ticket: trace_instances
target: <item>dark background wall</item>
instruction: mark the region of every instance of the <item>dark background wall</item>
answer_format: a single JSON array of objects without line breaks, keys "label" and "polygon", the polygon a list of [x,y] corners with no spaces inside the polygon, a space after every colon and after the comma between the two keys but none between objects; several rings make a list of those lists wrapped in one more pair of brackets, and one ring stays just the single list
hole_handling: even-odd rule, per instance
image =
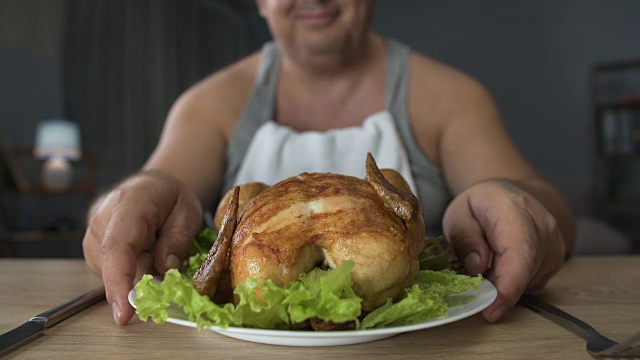
[{"label": "dark background wall", "polygon": [[[378,0],[373,28],[380,34],[398,39],[420,52],[461,69],[484,83],[494,96],[505,122],[517,145],[540,173],[575,193],[567,194],[580,206],[587,207],[585,197],[592,179],[593,125],[590,111],[589,68],[596,62],[640,57],[640,0],[458,0],[446,1],[424,0]],[[32,146],[36,123],[47,117],[64,116],[64,79],[60,62],[61,40],[69,0],[0,0],[0,128],[13,145]],[[244,15],[249,34],[247,50],[254,51],[270,38],[266,26],[256,13]],[[127,168],[118,169],[102,163],[111,173],[98,182],[98,191],[108,188],[114,179],[122,177],[142,164],[136,163]],[[94,148],[100,168],[100,159],[118,160],[109,155],[114,149]],[[82,119],[82,127],[92,127],[91,119]],[[12,221],[19,222],[22,215],[14,212]],[[242,9],[251,8],[251,1],[243,1]],[[92,147],[91,139],[84,139],[87,147]],[[74,216],[81,217],[81,209],[74,212]],[[151,146],[141,151],[151,152]]]},{"label": "dark background wall", "polygon": [[592,127],[589,98],[589,67],[597,62],[640,57],[640,0],[551,0],[517,1],[490,0],[478,1],[434,1],[427,0],[379,1],[375,25],[380,32],[401,39],[422,52],[460,68],[483,82],[493,94],[502,112],[504,120],[520,148],[539,171],[548,176],[566,176],[584,178],[590,176],[592,147]]},{"label": "dark background wall", "polygon": [[[422,0],[379,0],[373,26],[379,33],[399,39],[421,52],[457,67],[482,81],[494,95],[509,129],[523,152],[544,175],[552,176],[589,177],[590,173],[591,131],[588,79],[590,65],[600,61],[640,57],[637,35],[640,31],[640,2],[635,0],[530,0],[524,1],[490,0],[481,1],[469,0],[440,1]],[[60,37],[61,21],[65,0],[0,0],[0,124],[15,144],[32,144],[34,123],[45,117],[62,115],[61,92],[62,80],[59,70],[57,42]],[[251,48],[256,48],[270,36],[258,15],[251,17],[252,37]],[[30,20],[43,25],[39,27],[44,33],[28,30]]]},{"label": "dark background wall", "polygon": [[[509,129],[520,147],[537,168],[548,176],[590,176],[590,123],[588,78],[590,65],[600,61],[640,57],[638,38],[640,31],[640,2],[635,0],[530,0],[524,1],[490,0],[479,1],[471,0],[438,1],[424,0],[379,0],[373,26],[379,33],[399,39],[421,52],[457,67],[482,81],[494,95]],[[15,144],[32,144],[34,122],[48,116],[62,115],[60,72],[55,44],[59,40],[60,18],[65,1],[1,0],[0,5],[0,68],[0,124]],[[258,16],[253,16],[252,48],[256,48],[269,37],[266,28]],[[41,22],[48,33],[38,34],[23,30],[27,21]],[[21,6],[15,3],[33,3]]]}]

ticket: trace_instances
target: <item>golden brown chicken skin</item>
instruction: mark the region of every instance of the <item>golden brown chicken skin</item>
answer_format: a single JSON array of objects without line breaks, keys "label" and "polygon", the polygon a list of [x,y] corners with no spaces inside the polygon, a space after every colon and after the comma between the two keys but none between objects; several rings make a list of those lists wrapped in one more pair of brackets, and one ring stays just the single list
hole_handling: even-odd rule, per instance
[{"label": "golden brown chicken skin", "polygon": [[[367,160],[367,178],[363,180],[355,177],[325,173],[304,173],[269,187],[253,184],[249,187],[259,186],[260,190],[245,190],[245,193],[259,193],[251,202],[246,196],[238,206],[240,196],[226,196],[218,211],[240,207],[239,220],[234,230],[221,229],[218,242],[229,242],[230,285],[234,288],[248,278],[269,279],[282,286],[288,282],[297,280],[300,274],[308,272],[320,263],[332,268],[346,260],[353,260],[356,264],[351,273],[354,291],[363,299],[363,311],[370,311],[384,304],[388,298],[398,299],[419,271],[418,255],[424,246],[424,226],[420,204],[400,175],[392,170],[379,170],[370,154]],[[211,296],[211,277],[224,278],[221,270],[214,271],[201,268],[193,283],[201,293]],[[215,216],[229,228],[234,220],[231,215]]]}]

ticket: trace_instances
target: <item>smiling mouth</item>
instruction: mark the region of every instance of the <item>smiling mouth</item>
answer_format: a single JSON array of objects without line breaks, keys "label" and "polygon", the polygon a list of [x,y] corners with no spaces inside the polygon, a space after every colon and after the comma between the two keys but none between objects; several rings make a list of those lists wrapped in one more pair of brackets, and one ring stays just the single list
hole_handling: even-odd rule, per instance
[{"label": "smiling mouth", "polygon": [[315,28],[320,28],[326,26],[330,24],[337,18],[339,14],[338,10],[324,9],[320,10],[300,11],[296,17],[304,24],[310,27]]}]

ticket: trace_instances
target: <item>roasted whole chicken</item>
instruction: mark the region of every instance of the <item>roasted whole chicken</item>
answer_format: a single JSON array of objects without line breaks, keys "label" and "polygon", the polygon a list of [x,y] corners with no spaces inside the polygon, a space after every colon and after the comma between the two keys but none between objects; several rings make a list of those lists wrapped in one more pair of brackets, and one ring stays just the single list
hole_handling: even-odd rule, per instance
[{"label": "roasted whole chicken", "polygon": [[424,247],[425,231],[420,204],[401,175],[395,171],[387,169],[379,170],[370,153],[366,161],[366,176],[365,180],[354,177],[327,173],[304,173],[284,180],[272,186],[256,183],[242,185],[229,191],[221,201],[215,216],[216,225],[219,230],[218,238],[208,256],[193,278],[193,285],[201,294],[209,296],[215,303],[233,302],[233,289],[247,278],[270,279],[280,286],[298,279],[300,274],[308,272],[320,264],[333,268],[345,260],[353,260],[355,265],[351,273],[354,291],[362,300],[363,311],[368,312],[384,304],[388,298],[398,299],[419,271],[418,256]]}]

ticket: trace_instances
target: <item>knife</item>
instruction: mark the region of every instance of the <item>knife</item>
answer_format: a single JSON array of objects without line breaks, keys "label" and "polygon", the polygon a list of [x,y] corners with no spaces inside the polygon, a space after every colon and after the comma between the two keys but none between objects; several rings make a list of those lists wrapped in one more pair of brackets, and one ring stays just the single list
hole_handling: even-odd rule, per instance
[{"label": "knife", "polygon": [[85,293],[76,298],[55,307],[45,312],[33,317],[28,321],[20,326],[4,334],[0,335],[0,357],[5,355],[22,345],[32,340],[49,328],[55,325],[69,317],[91,306],[105,298],[105,288],[101,286]]}]

